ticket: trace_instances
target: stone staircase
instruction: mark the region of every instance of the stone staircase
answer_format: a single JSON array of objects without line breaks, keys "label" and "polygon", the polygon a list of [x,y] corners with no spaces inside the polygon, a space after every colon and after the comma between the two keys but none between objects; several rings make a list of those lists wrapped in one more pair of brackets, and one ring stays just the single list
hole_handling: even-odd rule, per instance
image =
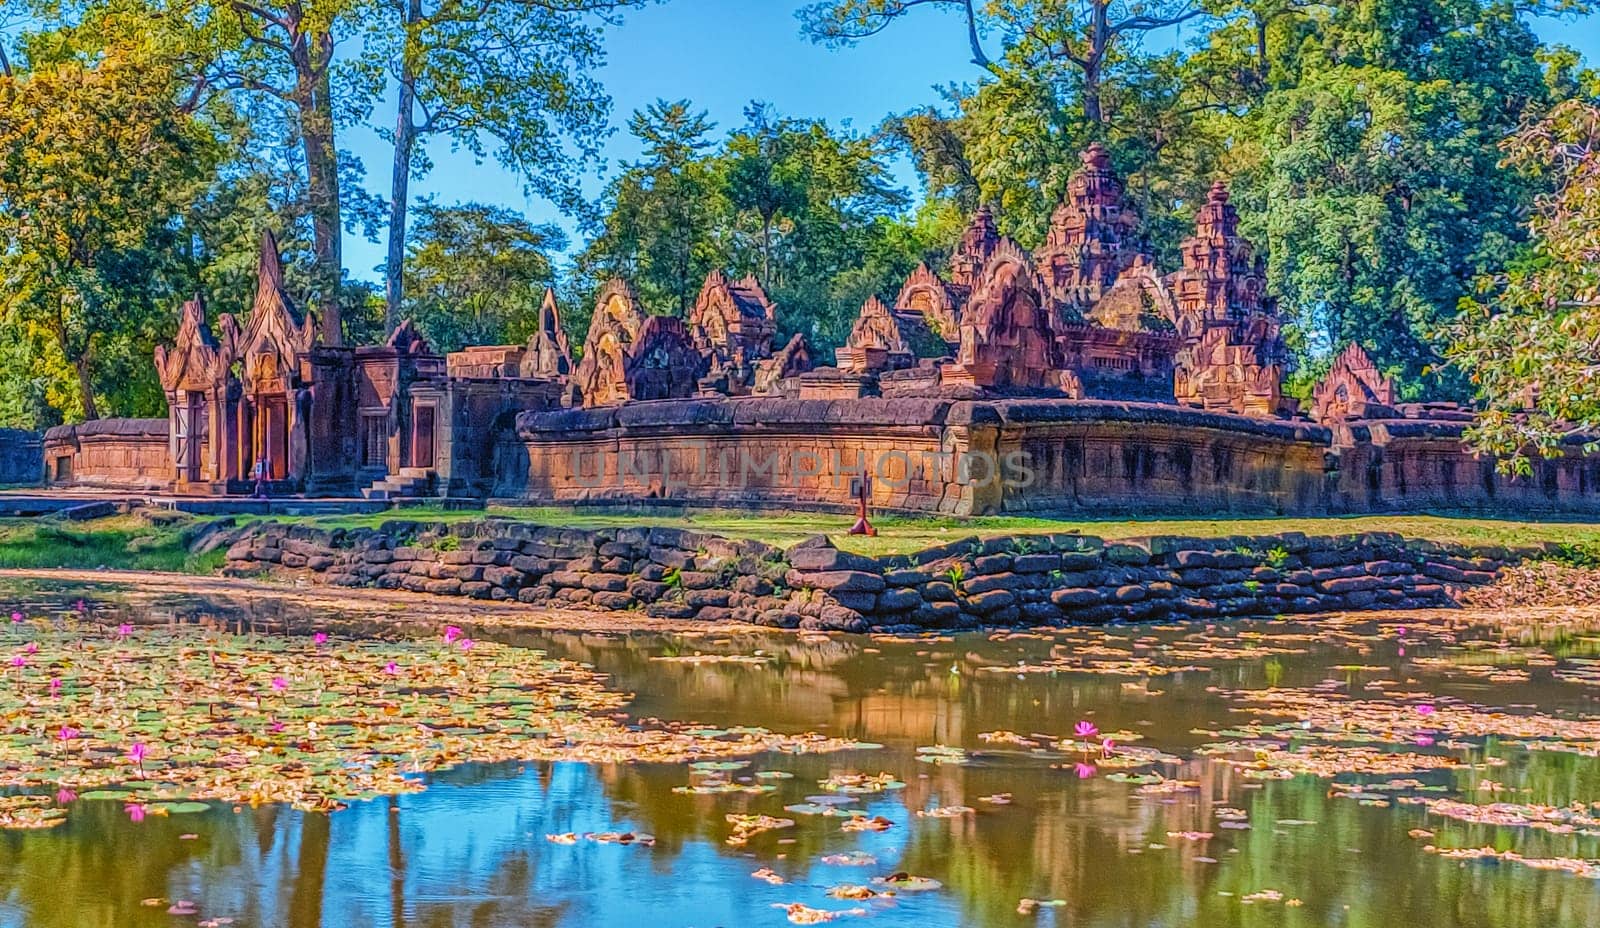
[{"label": "stone staircase", "polygon": [[421,468],[401,468],[399,473],[380,479],[361,491],[363,497],[370,500],[389,500],[426,497],[433,494],[437,475],[433,470]]}]

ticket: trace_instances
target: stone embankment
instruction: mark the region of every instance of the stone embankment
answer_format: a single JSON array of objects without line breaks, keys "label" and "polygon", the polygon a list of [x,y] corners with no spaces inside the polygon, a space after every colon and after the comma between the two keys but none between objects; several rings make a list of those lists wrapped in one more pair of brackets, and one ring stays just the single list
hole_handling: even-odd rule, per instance
[{"label": "stone embankment", "polygon": [[332,530],[265,522],[242,528],[227,552],[227,572],[234,576],[287,575],[330,584],[645,613],[655,617],[844,631],[974,628],[982,625],[1094,623],[1280,615],[1366,609],[1402,609],[1451,605],[1462,589],[1491,583],[1506,565],[1549,555],[1545,548],[1469,548],[1412,540],[1384,532],[1319,538],[1298,534],[1216,539],[1160,537],[1112,542],[1074,534],[960,541],[907,556],[874,558],[839,550],[821,535],[784,550],[766,544],[671,528],[561,529],[491,519],[450,524],[391,522],[374,529]]}]

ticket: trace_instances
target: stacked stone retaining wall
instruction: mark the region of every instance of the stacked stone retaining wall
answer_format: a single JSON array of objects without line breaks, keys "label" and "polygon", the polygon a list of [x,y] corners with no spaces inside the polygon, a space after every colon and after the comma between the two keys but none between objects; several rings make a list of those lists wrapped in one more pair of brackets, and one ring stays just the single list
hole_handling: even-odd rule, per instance
[{"label": "stacked stone retaining wall", "polygon": [[274,522],[246,526],[227,551],[227,573],[290,575],[322,583],[618,611],[637,611],[652,617],[845,631],[973,628],[986,625],[1043,625],[1194,619],[1449,606],[1460,588],[1492,582],[1505,565],[1549,554],[1544,548],[1472,548],[1415,541],[1387,532],[1317,538],[1294,533],[1246,538],[1159,537],[1111,542],[1074,534],[960,541],[907,556],[874,558],[839,550],[821,535],[785,550],[761,543],[671,528],[557,529],[493,519],[451,524],[392,522],[375,529],[333,530]]}]

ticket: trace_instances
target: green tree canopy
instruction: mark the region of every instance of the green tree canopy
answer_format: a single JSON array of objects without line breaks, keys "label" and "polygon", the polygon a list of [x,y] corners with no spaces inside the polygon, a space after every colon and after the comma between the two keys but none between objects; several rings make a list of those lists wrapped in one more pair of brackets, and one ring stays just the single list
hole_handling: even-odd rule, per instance
[{"label": "green tree canopy", "polygon": [[73,57],[38,60],[0,80],[0,239],[7,243],[0,255],[0,301],[6,323],[35,345],[34,362],[71,370],[76,396],[70,396],[57,379],[51,403],[73,415],[95,419],[102,411],[101,398],[115,380],[113,412],[147,412],[160,407],[147,353],[187,278],[178,246],[186,231],[178,218],[203,192],[224,149],[213,125],[178,103],[184,88],[172,68],[111,50],[89,63]]}]

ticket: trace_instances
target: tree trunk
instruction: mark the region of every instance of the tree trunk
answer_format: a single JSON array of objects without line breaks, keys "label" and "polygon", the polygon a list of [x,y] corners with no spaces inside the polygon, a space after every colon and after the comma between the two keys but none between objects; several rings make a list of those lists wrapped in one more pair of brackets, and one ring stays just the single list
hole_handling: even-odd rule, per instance
[{"label": "tree trunk", "polygon": [[1090,30],[1090,44],[1083,61],[1084,82],[1083,89],[1083,106],[1086,120],[1093,125],[1105,122],[1100,94],[1102,73],[1111,40],[1109,17],[1109,0],[1095,0]]},{"label": "tree trunk", "polygon": [[[341,232],[342,228],[336,141],[332,110],[331,85],[327,64],[314,68],[308,56],[296,55],[297,79],[295,101],[306,162],[308,189],[314,236],[315,275],[323,344],[338,345],[342,343],[340,288],[342,280]],[[331,37],[322,34],[313,40],[321,47],[327,45],[331,51]]]},{"label": "tree trunk", "polygon": [[[403,275],[406,245],[409,178],[412,152],[416,138],[414,118],[415,92],[415,66],[409,51],[409,41],[402,52],[392,174],[389,233],[385,270],[385,332],[392,331],[400,322],[404,293]],[[421,18],[421,0],[408,0],[405,11],[407,31]]]},{"label": "tree trunk", "polygon": [[99,415],[94,393],[90,356],[87,351],[73,361],[78,377],[82,399],[82,404],[85,420],[93,420],[98,419]]}]

